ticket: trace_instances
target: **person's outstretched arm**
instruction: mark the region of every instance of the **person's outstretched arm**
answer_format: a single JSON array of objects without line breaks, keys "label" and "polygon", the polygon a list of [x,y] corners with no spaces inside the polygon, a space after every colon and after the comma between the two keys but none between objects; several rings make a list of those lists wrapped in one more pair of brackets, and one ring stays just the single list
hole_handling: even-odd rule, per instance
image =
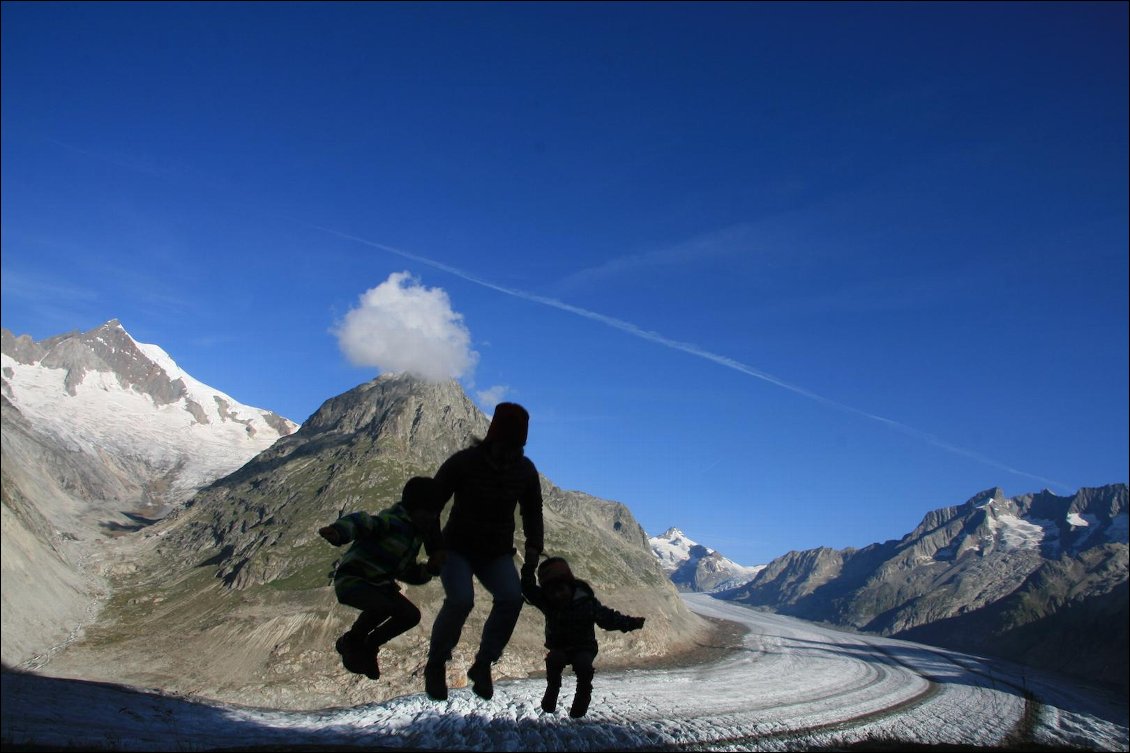
[{"label": "person's outstretched arm", "polygon": [[594,614],[596,624],[604,630],[618,630],[622,632],[627,632],[642,629],[646,618],[629,616],[596,602]]}]

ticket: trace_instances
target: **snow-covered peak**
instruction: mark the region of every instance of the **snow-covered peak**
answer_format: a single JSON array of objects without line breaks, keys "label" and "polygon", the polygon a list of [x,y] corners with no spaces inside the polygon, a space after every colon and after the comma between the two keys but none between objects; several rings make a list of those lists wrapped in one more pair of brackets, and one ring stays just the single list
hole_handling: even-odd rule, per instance
[{"label": "snow-covered peak", "polygon": [[[691,550],[699,545],[677,528],[672,527],[668,529],[661,535],[649,538],[649,543],[664,570],[670,574],[691,557]],[[707,549],[705,553],[710,554],[711,550]]]},{"label": "snow-covered peak", "polygon": [[268,410],[246,406],[226,394],[192,378],[159,346],[137,343],[115,319],[91,331],[57,336],[38,342],[5,334],[2,358],[4,394],[35,430],[66,450],[94,457],[116,458],[118,465],[140,462],[169,485],[160,502],[171,503],[187,498],[198,488],[232,472],[279,439],[296,431],[299,425]]},{"label": "snow-covered peak", "polygon": [[763,569],[765,565],[749,567],[737,564],[716,551],[698,543],[688,537],[679,528],[671,527],[659,536],[649,537],[649,543],[661,566],[678,588],[691,591],[712,591],[733,588],[750,581]]},{"label": "snow-covered peak", "polygon": [[1125,499],[1106,500],[1096,505],[1090,503],[1098,498],[1088,490],[1082,490],[1073,498],[1058,496],[1046,491],[1039,494],[1005,498],[998,489],[991,494],[986,492],[972,499],[965,509],[967,513],[962,525],[949,542],[933,554],[934,560],[949,561],[969,553],[986,554],[995,550],[1003,552],[1028,550],[1052,558],[1079,552],[1102,541],[1125,543],[1127,539]]},{"label": "snow-covered peak", "polygon": [[151,361],[165,371],[171,379],[186,378],[191,379],[173,360],[166,351],[154,344],[148,344],[135,341],[137,348]]}]

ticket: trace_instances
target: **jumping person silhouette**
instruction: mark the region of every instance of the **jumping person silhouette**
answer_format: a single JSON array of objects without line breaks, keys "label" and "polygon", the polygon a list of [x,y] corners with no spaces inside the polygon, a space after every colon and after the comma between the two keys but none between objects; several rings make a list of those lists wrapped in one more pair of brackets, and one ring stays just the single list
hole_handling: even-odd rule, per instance
[{"label": "jumping person silhouette", "polygon": [[380,676],[377,654],[383,644],[418,624],[421,618],[420,610],[401,593],[397,580],[414,585],[422,585],[438,572],[441,561],[433,558],[426,565],[416,560],[423,541],[423,533],[436,525],[438,513],[435,507],[437,497],[432,478],[414,477],[405,484],[400,501],[375,515],[361,511],[342,516],[333,524],[320,528],[318,534],[335,546],[353,543],[334,571],[334,588],[339,602],[361,610],[352,627],[336,641],[336,648],[346,669],[376,679]]},{"label": "jumping person silhouette", "polygon": [[645,618],[625,615],[600,603],[589,583],[575,578],[566,560],[560,557],[551,557],[540,564],[537,573],[538,583],[530,573],[523,573],[522,586],[525,598],[545,615],[547,687],[540,706],[547,713],[555,712],[565,666],[572,665],[577,679],[576,691],[570,710],[570,717],[577,718],[586,715],[591,699],[594,670],[593,663],[598,652],[594,626],[624,632],[638,630],[644,626]]},{"label": "jumping person silhouette", "polygon": [[425,690],[433,700],[445,700],[448,695],[446,667],[474,604],[473,578],[477,578],[493,599],[473,663],[467,672],[474,693],[487,700],[493,696],[492,664],[498,660],[510,639],[523,604],[521,580],[514,564],[515,506],[520,510],[525,541],[523,575],[532,575],[543,546],[542,497],[538,470],[524,454],[530,414],[521,405],[505,402],[497,405],[485,438],[450,456],[434,475],[440,511],[454,494],[454,500],[448,520],[441,533],[437,521],[427,537],[429,553],[442,557],[441,581],[446,596],[432,626],[429,655],[424,673]]}]

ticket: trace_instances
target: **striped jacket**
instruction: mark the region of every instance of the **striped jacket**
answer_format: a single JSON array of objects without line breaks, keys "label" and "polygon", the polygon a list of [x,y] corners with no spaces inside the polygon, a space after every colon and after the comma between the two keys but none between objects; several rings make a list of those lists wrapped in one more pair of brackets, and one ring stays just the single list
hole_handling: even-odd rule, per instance
[{"label": "striped jacket", "polygon": [[343,543],[354,542],[339,563],[335,573],[335,585],[342,585],[343,581],[355,579],[374,584],[392,584],[395,579],[414,584],[425,583],[430,578],[417,559],[423,540],[404,505],[399,502],[375,515],[364,512],[356,512],[340,518],[330,526],[338,531]]}]

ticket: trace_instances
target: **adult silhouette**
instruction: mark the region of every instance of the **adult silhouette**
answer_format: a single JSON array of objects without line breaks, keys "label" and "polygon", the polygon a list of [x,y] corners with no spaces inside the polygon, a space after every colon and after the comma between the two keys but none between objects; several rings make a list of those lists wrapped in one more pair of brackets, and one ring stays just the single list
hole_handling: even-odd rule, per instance
[{"label": "adult silhouette", "polygon": [[446,667],[474,604],[473,579],[477,579],[493,598],[474,661],[466,673],[476,694],[489,700],[494,692],[490,666],[499,659],[512,634],[523,604],[521,579],[514,563],[515,506],[520,510],[525,541],[523,575],[532,576],[543,547],[542,497],[538,472],[533,462],[524,455],[530,417],[526,409],[515,403],[503,402],[496,406],[486,437],[449,457],[434,475],[438,510],[455,497],[447,523],[440,532],[437,521],[428,537],[430,553],[442,560],[441,580],[446,596],[432,626],[429,655],[424,674],[426,693],[435,700],[447,699]]}]

